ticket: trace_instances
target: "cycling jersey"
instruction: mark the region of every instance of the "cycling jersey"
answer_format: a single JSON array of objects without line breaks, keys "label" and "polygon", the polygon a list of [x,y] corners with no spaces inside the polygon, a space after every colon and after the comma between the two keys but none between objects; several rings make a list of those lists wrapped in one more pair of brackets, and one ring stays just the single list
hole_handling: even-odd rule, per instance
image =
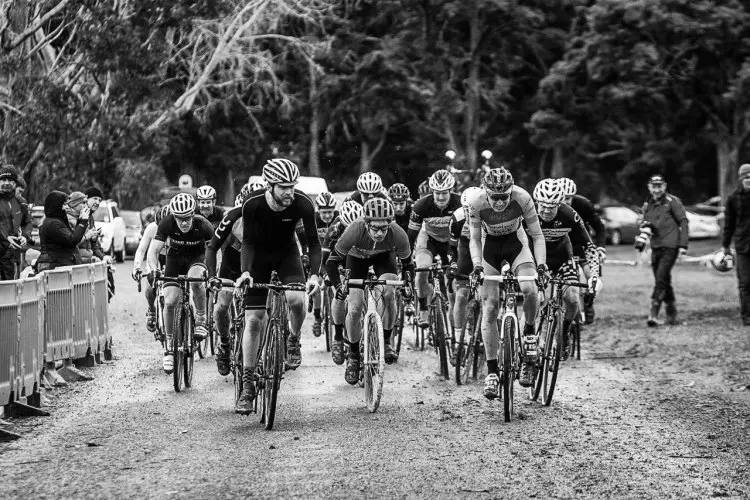
[{"label": "cycling jersey", "polygon": [[193,218],[193,223],[191,229],[186,232],[181,232],[173,215],[170,214],[162,218],[158,226],[154,239],[158,241],[166,242],[169,237],[169,248],[167,254],[168,259],[173,256],[188,257],[203,257],[207,243],[211,240],[214,231],[210,222],[202,216],[196,214]]},{"label": "cycling jersey", "polygon": [[328,256],[333,252],[336,244],[341,235],[344,231],[346,229],[344,225],[341,221],[340,217],[336,217],[331,223],[327,230],[327,232],[322,245],[322,257],[320,269],[320,275],[325,274],[327,271],[325,267]]},{"label": "cycling jersey", "polygon": [[579,195],[574,195],[570,204],[571,208],[579,214],[586,227],[590,227],[595,232],[595,243],[597,247],[604,247],[606,244],[606,231],[604,225],[596,211],[591,201],[584,197]]},{"label": "cycling jersey", "polygon": [[339,215],[339,211],[335,210],[332,218],[329,223],[324,222],[319,213],[320,212],[316,212],[316,222],[318,238],[322,246],[329,229],[337,219]]},{"label": "cycling jersey", "polygon": [[451,242],[454,244],[461,240],[469,241],[470,233],[469,224],[465,223],[467,222],[466,211],[464,207],[462,206],[453,213],[450,222],[450,226]]},{"label": "cycling jersey", "polygon": [[[157,226],[156,222],[150,222],[145,228],[134,257],[134,263],[133,267],[140,269],[144,263],[146,264],[145,271],[147,274],[150,270],[150,268],[144,260],[147,254],[147,250],[157,231]],[[164,255],[165,257],[168,246],[166,244],[160,252],[159,258],[163,261]]]},{"label": "cycling jersey", "polygon": [[207,217],[204,216],[212,225],[215,229],[219,225],[225,214],[224,210],[218,206],[214,206],[211,214]]},{"label": "cycling jersey", "polygon": [[598,275],[599,260],[597,252],[579,214],[568,205],[563,203],[559,206],[556,217],[549,221],[540,220],[540,225],[545,239],[546,247],[547,264],[552,271],[556,270],[566,261],[572,258],[568,244],[572,244],[572,250],[577,254],[581,253],[585,255],[594,275]]},{"label": "cycling jersey", "polygon": [[[241,243],[243,238],[242,207],[235,207],[227,212],[214,232],[213,236],[207,247],[206,258],[206,264],[209,272],[209,276],[216,276],[217,253],[223,246],[222,270],[225,266],[223,264],[228,254],[238,254],[241,250]],[[237,255],[232,255],[230,263],[239,264]]]},{"label": "cycling jersey", "polygon": [[410,245],[413,246],[422,227],[430,239],[440,242],[448,242],[450,239],[450,233],[449,229],[451,217],[456,210],[461,207],[460,195],[451,192],[447,205],[443,208],[439,208],[435,203],[433,195],[426,196],[417,201],[412,208],[409,226],[409,237]]},{"label": "cycling jersey", "polygon": [[410,200],[406,200],[406,207],[404,211],[403,215],[395,214],[395,221],[408,235],[408,228],[412,210],[414,203]]}]

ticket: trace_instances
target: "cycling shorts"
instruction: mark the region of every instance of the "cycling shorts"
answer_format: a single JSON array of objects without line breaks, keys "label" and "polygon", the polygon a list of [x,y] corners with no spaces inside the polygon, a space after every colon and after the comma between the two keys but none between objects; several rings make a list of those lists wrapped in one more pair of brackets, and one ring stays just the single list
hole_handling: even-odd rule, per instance
[{"label": "cycling shorts", "polygon": [[[276,271],[282,284],[306,283],[298,246],[294,243],[285,248],[274,249],[256,248],[255,255],[250,273],[255,283],[269,283],[272,271]],[[245,296],[245,310],[265,309],[269,290],[263,289],[248,289]]]},{"label": "cycling shorts", "polygon": [[235,281],[242,275],[241,264],[241,253],[230,246],[228,246],[223,251],[222,260],[219,272],[219,278]]},{"label": "cycling shorts", "polygon": [[415,257],[425,253],[431,255],[433,260],[436,256],[440,256],[443,265],[447,265],[449,262],[450,244],[448,241],[444,242],[440,242],[429,236],[425,237],[420,236],[418,239],[415,246]]},{"label": "cycling shorts", "polygon": [[457,259],[458,271],[457,269],[458,274],[463,275],[470,275],[473,270],[473,265],[470,254],[470,250],[469,241],[462,238],[460,238],[458,242]]},{"label": "cycling shorts", "polygon": [[350,279],[364,279],[368,277],[368,272],[371,265],[377,277],[379,277],[386,273],[397,274],[398,271],[395,252],[390,251],[388,252],[380,253],[367,258],[360,258],[349,255],[346,261],[346,268],[350,270]]},{"label": "cycling shorts", "polygon": [[[204,268],[202,269],[207,271],[204,260],[204,254],[193,255],[167,254],[164,272],[164,277],[170,277],[185,276],[191,268],[198,266]],[[164,287],[175,286],[179,286],[178,283],[166,281],[163,285]]]},{"label": "cycling shorts", "polygon": [[487,236],[484,244],[483,253],[483,264],[485,268],[485,272],[489,274],[500,274],[504,262],[509,263],[513,272],[516,273],[520,266],[526,264],[534,264],[534,260],[528,245],[520,241],[515,234],[498,236],[492,235]]}]

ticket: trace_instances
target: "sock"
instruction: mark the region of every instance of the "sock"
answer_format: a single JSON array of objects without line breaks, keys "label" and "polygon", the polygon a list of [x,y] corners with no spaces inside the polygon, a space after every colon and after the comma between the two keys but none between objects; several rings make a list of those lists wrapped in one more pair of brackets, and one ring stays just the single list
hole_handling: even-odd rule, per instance
[{"label": "sock", "polygon": [[315,310],[314,308],[314,318],[317,320],[321,320],[321,310],[320,308],[316,308]]},{"label": "sock", "polygon": [[499,375],[499,371],[498,362],[495,358],[495,360],[487,360],[487,365],[488,373],[494,373]]},{"label": "sock", "polygon": [[352,359],[359,360],[360,358],[360,342],[352,342],[348,345],[350,345],[349,355]]},{"label": "sock", "polygon": [[339,325],[338,324],[334,324],[335,333],[334,334],[334,341],[335,341],[339,342],[344,340],[343,334],[344,330],[344,326],[343,324]]},{"label": "sock", "polygon": [[386,345],[390,344],[392,332],[392,328],[390,329],[384,329],[384,337],[385,343]]},{"label": "sock", "polygon": [[426,297],[418,297],[418,301],[420,310],[421,311],[427,310],[428,306]]},{"label": "sock", "polygon": [[562,326],[563,328],[563,332],[566,333],[570,331],[570,327],[573,321],[564,319],[563,322]]}]

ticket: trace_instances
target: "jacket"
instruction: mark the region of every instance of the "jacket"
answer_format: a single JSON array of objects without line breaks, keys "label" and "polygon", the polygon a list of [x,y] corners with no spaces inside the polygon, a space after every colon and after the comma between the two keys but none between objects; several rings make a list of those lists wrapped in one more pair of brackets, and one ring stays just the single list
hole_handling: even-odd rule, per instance
[{"label": "jacket", "polygon": [[750,254],[750,190],[746,190],[740,187],[728,197],[725,212],[725,219],[722,240],[722,246],[728,249],[734,237],[735,249],[738,254]]},{"label": "jacket", "polygon": [[44,204],[45,218],[39,230],[41,253],[37,261],[39,271],[52,269],[63,266],[69,266],[81,263],[81,258],[77,249],[77,245],[82,239],[87,229],[88,221],[80,219],[72,230],[62,207],[68,196],[58,191],[53,191],[46,198]]},{"label": "jacket", "polygon": [[651,243],[651,248],[688,248],[688,221],[684,207],[680,199],[673,195],[666,193],[659,200],[655,200],[650,196],[642,206],[642,220],[650,224],[653,232]]},{"label": "jacket", "polygon": [[9,247],[8,236],[16,236],[21,235],[30,240],[32,227],[30,214],[27,205],[13,193],[8,196],[0,196],[0,257],[4,256]]}]

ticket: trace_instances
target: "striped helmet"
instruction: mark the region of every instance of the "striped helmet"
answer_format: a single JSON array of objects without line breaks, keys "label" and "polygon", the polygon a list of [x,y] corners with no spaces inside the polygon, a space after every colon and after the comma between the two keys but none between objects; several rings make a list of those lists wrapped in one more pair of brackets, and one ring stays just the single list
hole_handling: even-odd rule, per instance
[{"label": "striped helmet", "polygon": [[336,200],[334,196],[329,192],[321,192],[316,198],[316,205],[321,209],[334,209],[336,206]]},{"label": "striped helmet", "polygon": [[541,203],[558,205],[564,200],[565,194],[561,184],[555,179],[548,178],[540,181],[535,187],[533,191],[533,196],[534,200]]},{"label": "striped helmet", "polygon": [[445,170],[440,170],[435,172],[430,176],[428,184],[430,189],[434,191],[448,191],[455,186],[455,178],[452,174]]},{"label": "striped helmet", "polygon": [[481,188],[475,186],[471,186],[466,189],[461,195],[461,205],[465,207],[468,203],[468,201],[469,197],[473,196],[475,192],[481,191]]},{"label": "striped helmet", "polygon": [[499,193],[504,192],[511,188],[514,184],[513,178],[510,172],[504,167],[500,167],[498,168],[493,168],[486,173],[483,180],[483,184],[488,191]]},{"label": "striped helmet", "polygon": [[241,193],[236,196],[234,204],[235,207],[238,207],[243,205],[245,200],[245,198]]},{"label": "striped helmet", "polygon": [[564,193],[564,196],[574,196],[577,192],[577,187],[575,183],[572,179],[568,178],[559,178],[558,181]]},{"label": "striped helmet", "polygon": [[401,183],[396,183],[391,186],[388,190],[388,194],[392,201],[397,202],[406,201],[410,197],[410,193],[408,187]]},{"label": "striped helmet", "polygon": [[366,220],[374,220],[378,219],[393,220],[395,216],[394,208],[392,204],[389,200],[381,198],[372,198],[365,203],[364,208],[364,216]]},{"label": "striped helmet", "polygon": [[347,226],[357,219],[362,217],[364,213],[364,209],[362,205],[354,201],[348,200],[343,203],[340,216],[340,219],[344,226]]},{"label": "striped helmet", "polygon": [[420,197],[423,197],[429,194],[430,194],[430,189],[429,185],[428,180],[426,180],[421,183],[420,184],[418,188],[418,193]]},{"label": "striped helmet", "polygon": [[214,188],[208,185],[205,185],[198,188],[196,192],[196,198],[199,200],[215,200],[217,196],[216,192]]},{"label": "striped helmet", "polygon": [[165,217],[169,215],[170,211],[168,205],[162,207],[158,210],[156,211],[155,218],[157,224],[159,224],[161,220]]},{"label": "striped helmet", "polygon": [[298,182],[299,175],[299,170],[296,164],[290,160],[278,158],[279,159],[271,159],[267,161],[263,168],[262,175],[263,179],[270,185],[275,184],[294,184]]},{"label": "striped helmet", "polygon": [[186,193],[179,193],[171,199],[168,206],[171,213],[180,217],[185,217],[194,215],[196,206],[196,201],[192,196]]},{"label": "striped helmet", "polygon": [[381,177],[377,174],[372,172],[365,172],[358,177],[357,184],[357,190],[361,193],[371,194],[378,193],[383,190],[383,185]]}]

